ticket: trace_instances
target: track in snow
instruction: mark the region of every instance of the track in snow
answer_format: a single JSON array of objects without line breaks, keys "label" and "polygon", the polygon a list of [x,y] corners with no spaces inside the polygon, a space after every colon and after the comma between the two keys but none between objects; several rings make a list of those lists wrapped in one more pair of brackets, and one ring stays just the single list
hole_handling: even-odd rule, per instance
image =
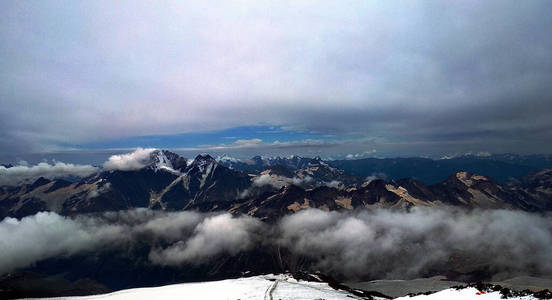
[{"label": "track in snow", "polygon": [[265,294],[265,300],[273,300],[273,295],[272,295],[278,284],[278,279],[275,279],[273,283],[267,290]]}]

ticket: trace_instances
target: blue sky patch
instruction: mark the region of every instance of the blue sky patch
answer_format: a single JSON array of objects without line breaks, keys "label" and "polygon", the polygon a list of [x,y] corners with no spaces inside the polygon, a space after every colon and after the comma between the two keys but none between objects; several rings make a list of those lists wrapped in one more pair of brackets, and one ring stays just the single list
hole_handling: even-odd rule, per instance
[{"label": "blue sky patch", "polygon": [[138,136],[85,144],[77,146],[74,148],[87,149],[121,149],[141,147],[148,148],[190,148],[211,145],[232,144],[239,140],[261,139],[265,143],[271,143],[277,141],[283,142],[300,141],[309,139],[320,140],[328,140],[332,137],[324,134],[302,131],[286,130],[279,126],[242,126],[216,131],[200,132],[166,135]]}]

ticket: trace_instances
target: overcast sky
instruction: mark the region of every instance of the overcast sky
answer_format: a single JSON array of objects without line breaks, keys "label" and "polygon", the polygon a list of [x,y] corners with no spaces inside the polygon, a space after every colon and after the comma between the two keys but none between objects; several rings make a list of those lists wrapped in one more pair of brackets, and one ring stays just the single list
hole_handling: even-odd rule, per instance
[{"label": "overcast sky", "polygon": [[360,153],[387,155],[443,155],[456,152],[477,151],[531,153],[550,153],[552,144],[552,1],[465,1],[82,1],[1,1],[0,9],[0,156],[37,152],[78,151],[143,147],[173,148],[189,151],[239,151],[280,153],[297,152],[321,153],[327,156]]}]

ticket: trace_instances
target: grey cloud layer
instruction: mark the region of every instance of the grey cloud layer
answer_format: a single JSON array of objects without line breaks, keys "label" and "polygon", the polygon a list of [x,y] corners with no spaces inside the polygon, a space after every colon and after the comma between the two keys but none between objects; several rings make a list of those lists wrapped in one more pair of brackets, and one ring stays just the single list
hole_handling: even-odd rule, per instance
[{"label": "grey cloud layer", "polygon": [[551,113],[552,39],[548,31],[552,26],[548,13],[552,8],[550,1],[513,1],[464,1],[444,4],[438,1],[360,1],[311,3],[255,1],[223,4],[206,1],[195,3],[107,2],[36,3],[4,2],[0,11],[0,76],[5,84],[0,85],[0,151],[47,150],[64,145],[128,136],[176,133],[262,123],[276,124],[334,134],[357,132],[391,141],[470,141],[472,150],[537,151],[550,144]]},{"label": "grey cloud layer", "polygon": [[441,208],[426,209],[416,208],[409,212],[383,210],[348,213],[307,210],[285,217],[275,224],[269,225],[247,216],[234,217],[228,214],[200,214],[193,212],[163,212],[144,209],[105,213],[99,217],[81,216],[74,218],[62,217],[54,213],[42,213],[19,220],[7,218],[0,222],[0,273],[23,267],[42,259],[62,255],[69,255],[84,251],[99,251],[106,247],[124,247],[135,240],[150,242],[150,263],[164,265],[201,264],[220,255],[233,255],[259,247],[268,246],[272,249],[287,249],[292,257],[304,257],[311,261],[313,269],[340,274],[350,278],[360,277],[377,278],[416,278],[428,270],[437,270],[450,262],[450,257],[463,257],[476,264],[488,264],[496,274],[503,272],[552,274],[552,264],[549,259],[552,248],[552,220],[550,216],[503,210],[466,211]]}]

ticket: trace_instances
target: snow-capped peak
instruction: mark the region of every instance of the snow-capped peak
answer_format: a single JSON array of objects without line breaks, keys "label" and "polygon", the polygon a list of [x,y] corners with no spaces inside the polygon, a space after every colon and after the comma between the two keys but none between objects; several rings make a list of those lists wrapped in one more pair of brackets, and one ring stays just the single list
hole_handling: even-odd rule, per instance
[{"label": "snow-capped peak", "polygon": [[173,167],[172,163],[167,157],[165,154],[165,151],[159,150],[154,150],[150,155],[151,163],[151,167],[157,170],[160,169],[165,169],[170,168],[168,169],[173,169]]}]

